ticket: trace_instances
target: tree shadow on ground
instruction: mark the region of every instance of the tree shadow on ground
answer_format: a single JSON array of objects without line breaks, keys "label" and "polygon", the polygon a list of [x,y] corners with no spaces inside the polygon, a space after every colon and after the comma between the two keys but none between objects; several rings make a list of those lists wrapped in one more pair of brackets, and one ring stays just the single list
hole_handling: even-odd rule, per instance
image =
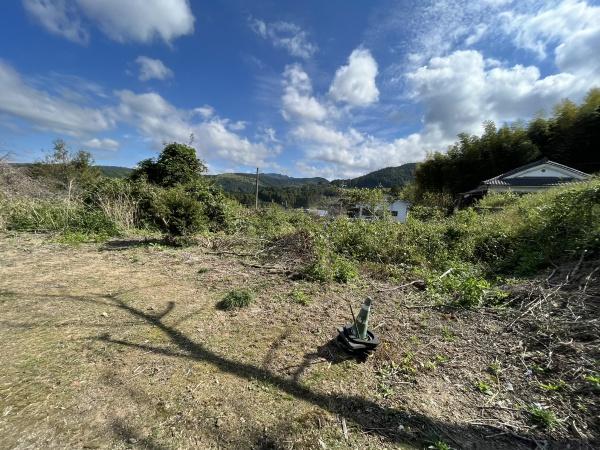
[{"label": "tree shadow on ground", "polygon": [[392,443],[421,444],[434,435],[441,436],[461,448],[566,448],[570,443],[570,448],[592,448],[592,443],[582,441],[560,442],[544,440],[535,435],[518,435],[510,431],[491,426],[447,423],[428,417],[418,412],[384,407],[369,399],[353,395],[328,394],[314,391],[303,385],[293,378],[289,379],[260,367],[232,360],[214,353],[173,327],[165,324],[162,319],[175,307],[171,303],[163,314],[155,315],[147,313],[126,303],[116,295],[104,296],[114,306],[140,319],[162,331],[178,349],[178,351],[112,338],[108,333],[97,338],[103,342],[132,348],[165,356],[199,361],[210,364],[222,371],[249,380],[261,380],[298,399],[308,402],[343,418],[365,432],[378,435]]},{"label": "tree shadow on ground", "polygon": [[[222,371],[249,381],[260,380],[296,398],[310,403],[346,420],[363,432],[377,435],[390,443],[420,445],[426,444],[433,435],[452,442],[453,448],[486,449],[518,449],[533,448],[556,449],[587,449],[598,448],[597,443],[587,440],[556,441],[539,434],[517,434],[510,430],[489,425],[459,424],[446,422],[431,418],[416,411],[396,409],[382,406],[372,400],[354,395],[330,394],[314,391],[299,382],[301,372],[318,358],[324,358],[333,364],[353,358],[346,358],[331,340],[314,353],[307,353],[295,374],[289,379],[265,368],[232,360],[208,350],[200,343],[196,342],[174,327],[165,324],[164,320],[176,307],[175,302],[168,302],[163,311],[146,312],[129,304],[120,297],[124,294],[136,290],[132,289],[115,294],[94,294],[86,296],[35,294],[36,297],[62,298],[62,300],[84,302],[118,309],[129,314],[137,320],[131,322],[138,325],[144,323],[162,331],[177,348],[173,349],[165,348],[113,338],[107,333],[91,338],[105,343],[127,347],[168,357],[186,359],[210,364]],[[146,441],[121,423],[115,423],[113,430],[115,434],[126,441],[133,438],[146,448],[159,449],[159,445],[152,441]],[[19,298],[19,293],[3,291],[3,295]],[[270,446],[275,441],[264,435]]]},{"label": "tree shadow on ground", "polygon": [[148,247],[158,245],[165,246],[169,246],[169,244],[165,239],[161,238],[146,238],[142,239],[123,239],[111,240],[104,243],[100,248],[101,251],[122,251],[127,250],[133,248]]}]

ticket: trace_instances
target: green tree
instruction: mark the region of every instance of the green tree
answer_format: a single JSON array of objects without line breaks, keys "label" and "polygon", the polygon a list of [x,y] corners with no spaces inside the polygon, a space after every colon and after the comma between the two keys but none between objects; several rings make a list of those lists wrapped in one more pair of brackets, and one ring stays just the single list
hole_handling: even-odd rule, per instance
[{"label": "green tree", "polygon": [[93,166],[94,162],[91,153],[83,150],[79,150],[75,152],[70,151],[67,143],[62,139],[56,139],[53,143],[53,148],[51,152],[44,160],[33,165],[31,172],[33,176],[49,178],[55,182],[61,187],[71,192],[77,187],[86,186],[96,181],[101,175],[99,169]]},{"label": "green tree", "polygon": [[192,147],[187,145],[176,143],[171,143],[166,145],[157,159],[148,159],[141,161],[130,176],[134,180],[145,178],[151,183],[164,187],[172,187],[190,183],[199,180],[208,169],[203,162],[196,157],[196,150]]}]

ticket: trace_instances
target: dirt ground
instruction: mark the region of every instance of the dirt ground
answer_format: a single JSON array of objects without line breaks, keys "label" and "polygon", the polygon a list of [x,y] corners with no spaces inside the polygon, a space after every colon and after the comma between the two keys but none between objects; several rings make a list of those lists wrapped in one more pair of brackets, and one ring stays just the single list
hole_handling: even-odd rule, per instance
[{"label": "dirt ground", "polygon": [[[365,277],[351,285],[307,283],[251,266],[235,255],[213,254],[202,246],[175,249],[135,240],[73,246],[57,243],[45,235],[0,233],[0,448],[203,448],[361,449],[400,448],[593,448],[598,437],[597,422],[587,421],[563,409],[565,393],[541,391],[526,358],[535,356],[526,339],[505,327],[515,318],[509,310],[483,308],[475,311],[430,308],[422,292],[412,288],[404,289]],[[347,300],[357,310],[366,294],[375,298],[371,327],[384,342],[367,361],[357,361],[342,353],[333,342],[337,327],[351,320]],[[257,296],[251,307],[233,312],[220,310],[215,305],[233,288],[250,288]],[[537,403],[555,408],[559,422],[551,431],[533,423],[526,407]],[[598,400],[597,392],[581,393],[581,404],[588,409]]]}]

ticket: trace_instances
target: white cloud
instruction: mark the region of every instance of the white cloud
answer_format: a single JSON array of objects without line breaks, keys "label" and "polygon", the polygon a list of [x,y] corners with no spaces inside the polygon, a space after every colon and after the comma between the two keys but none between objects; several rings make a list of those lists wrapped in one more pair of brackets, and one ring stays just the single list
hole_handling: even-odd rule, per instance
[{"label": "white cloud", "polygon": [[378,73],[378,65],[368,49],[356,49],[351,54],[348,60],[348,64],[341,67],[337,70],[329,91],[330,95],[337,101],[342,101],[354,106],[365,106],[378,101],[379,93],[375,80]]},{"label": "white cloud", "polygon": [[163,64],[165,63],[158,59],[154,59],[144,56],[139,56],[135,61],[139,66],[139,75],[138,77],[140,81],[146,81],[152,79],[164,80],[173,77],[173,71]]},{"label": "white cloud", "polygon": [[[313,163],[312,168],[318,167],[327,178],[356,176],[386,166],[393,166],[421,160],[425,157],[427,151],[439,149],[439,138],[433,129],[429,133],[421,134],[416,133],[403,138],[386,141],[350,128],[346,131],[341,131],[330,125],[321,125],[309,126],[303,125],[293,130],[292,134],[306,150],[305,154]],[[310,170],[310,165],[303,163],[301,167],[305,173],[315,173]]]},{"label": "white cloud", "polygon": [[270,146],[263,141],[253,142],[235,133],[233,128],[239,128],[240,122],[231,123],[226,119],[222,119],[211,114],[205,120],[198,122],[193,120],[200,108],[193,110],[182,110],[175,107],[157,93],[136,94],[131,91],[125,90],[117,93],[120,103],[117,114],[120,119],[131,124],[138,129],[141,134],[149,139],[158,146],[165,142],[175,141],[187,142],[192,134],[201,157],[208,159],[222,158],[234,163],[253,166],[266,164],[266,160],[279,152],[281,148]]},{"label": "white cloud", "polygon": [[[417,2],[410,2],[409,8],[403,0],[392,0],[390,5],[376,10],[370,27],[365,34],[364,45],[371,48],[385,48],[398,57],[398,61],[383,69],[383,79],[401,80],[405,71],[426,63],[431,57],[445,55],[459,47],[473,45],[476,41],[494,36],[496,32],[494,25],[500,12],[506,9],[511,0],[488,0],[484,1],[460,0],[421,0]],[[529,3],[529,0],[523,0],[519,3]]]},{"label": "white cloud", "polygon": [[193,33],[195,19],[192,13],[188,0],[76,0],[69,2],[65,0],[23,0],[24,6],[30,15],[36,19],[48,30],[53,33],[62,35],[75,42],[86,42],[89,37],[89,32],[82,24],[82,17],[95,24],[108,36],[112,39],[119,42],[136,42],[147,43],[159,38],[168,43],[179,37]]},{"label": "white cloud", "polygon": [[207,119],[213,116],[215,112],[214,108],[212,106],[208,105],[203,105],[205,106],[195,108],[194,111],[195,112],[199,114],[204,118]]},{"label": "white cloud", "polygon": [[0,60],[0,112],[25,120],[36,128],[74,135],[102,131],[114,126],[114,122],[106,110],[91,108],[50,93],[32,86],[25,81],[17,71],[7,64]]},{"label": "white cloud", "polygon": [[533,51],[541,58],[546,58],[548,46],[552,44],[556,44],[568,38],[574,33],[591,28],[597,28],[600,21],[600,7],[588,5],[585,1],[573,0],[565,0],[560,3],[550,2],[543,9],[521,14],[510,11],[505,12],[500,16],[503,21],[505,31],[513,36],[514,42],[518,47]]},{"label": "white cloud", "polygon": [[485,34],[488,29],[488,25],[481,23],[474,28],[474,29],[473,33],[468,36],[465,40],[465,45],[467,46],[471,46],[480,41]]},{"label": "white cloud", "polygon": [[249,23],[250,28],[259,36],[264,39],[269,40],[273,46],[287,50],[289,54],[295,57],[307,59],[311,57],[317,50],[317,46],[309,41],[308,34],[297,25],[292,23],[283,21],[268,23],[258,19],[250,18]]},{"label": "white cloud", "polygon": [[[313,168],[335,176],[350,176],[383,167],[421,160],[430,151],[442,151],[456,139],[457,134],[462,132],[480,133],[483,120],[493,120],[500,123],[533,117],[540,110],[549,110],[565,96],[579,102],[591,87],[600,83],[600,72],[596,71],[593,76],[583,77],[566,72],[543,77],[537,67],[520,65],[508,66],[498,61],[486,59],[480,52],[473,50],[454,51],[446,57],[431,58],[428,63],[406,74],[405,81],[410,90],[409,96],[424,109],[423,126],[420,131],[398,139],[382,139],[351,127],[335,122],[330,116],[320,121],[314,120],[296,121],[289,135],[305,150],[305,156],[314,162],[310,164],[300,161],[302,170],[309,174]],[[573,48],[596,48],[588,40],[595,42],[596,35],[574,35]],[[576,54],[585,57],[586,53],[569,51],[568,56],[575,58],[574,64],[580,68]],[[304,84],[308,84],[311,80],[302,78]],[[566,65],[572,61],[566,59],[562,62]]]},{"label": "white cloud", "polygon": [[580,76],[598,80],[600,77],[600,21],[596,27],[583,30],[574,33],[565,39],[565,41],[558,46],[555,51],[556,56],[555,61],[558,67],[563,71],[579,75]]},{"label": "white cloud", "polygon": [[89,39],[89,32],[84,29],[80,20],[72,5],[65,0],[23,0],[23,5],[28,14],[39,22],[50,33],[62,36],[69,40],[79,43],[87,43]]},{"label": "white cloud", "polygon": [[600,79],[584,79],[569,73],[562,73],[541,77],[539,69],[534,66],[488,67],[481,53],[473,50],[455,52],[446,57],[432,58],[427,66],[421,67],[407,75],[407,79],[411,86],[413,98],[422,103],[425,110],[424,122],[439,127],[445,138],[454,138],[458,132],[480,132],[482,120],[493,120],[497,122],[511,121],[529,118],[542,109],[547,111],[563,98],[567,97],[577,101],[581,100],[588,89],[594,86]]},{"label": "white cloud", "polygon": [[82,143],[85,147],[93,149],[106,150],[114,151],[118,149],[120,145],[118,141],[108,138],[93,138]]},{"label": "white cloud", "polygon": [[301,66],[296,64],[286,66],[284,73],[284,93],[282,99],[282,104],[283,108],[282,113],[287,120],[299,119],[306,120],[323,120],[327,115],[327,110],[316,98],[312,96],[312,86],[311,81],[307,73],[303,70]]},{"label": "white cloud", "polygon": [[246,129],[247,123],[246,121],[237,121],[235,122],[231,122],[227,124],[227,126],[230,130],[237,131],[241,131],[245,129]]}]

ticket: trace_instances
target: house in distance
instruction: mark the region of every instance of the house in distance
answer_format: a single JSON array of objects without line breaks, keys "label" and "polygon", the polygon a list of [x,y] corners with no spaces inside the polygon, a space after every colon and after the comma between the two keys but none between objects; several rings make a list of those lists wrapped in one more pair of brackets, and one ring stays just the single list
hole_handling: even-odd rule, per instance
[{"label": "house in distance", "polygon": [[518,194],[537,192],[568,183],[583,181],[590,178],[590,175],[575,169],[544,158],[540,160],[518,167],[512,170],[489,179],[485,180],[476,188],[461,195],[460,204],[464,206],[469,204],[489,193],[511,192]]},{"label": "house in distance", "polygon": [[361,204],[357,204],[348,209],[347,213],[349,217],[358,219],[371,220],[379,218],[380,214],[378,216],[377,211],[381,211],[385,207],[388,211],[393,221],[402,223],[406,221],[410,207],[410,203],[404,200],[397,199],[386,205],[381,205],[375,208],[376,209],[376,213],[374,214],[369,206]]}]

